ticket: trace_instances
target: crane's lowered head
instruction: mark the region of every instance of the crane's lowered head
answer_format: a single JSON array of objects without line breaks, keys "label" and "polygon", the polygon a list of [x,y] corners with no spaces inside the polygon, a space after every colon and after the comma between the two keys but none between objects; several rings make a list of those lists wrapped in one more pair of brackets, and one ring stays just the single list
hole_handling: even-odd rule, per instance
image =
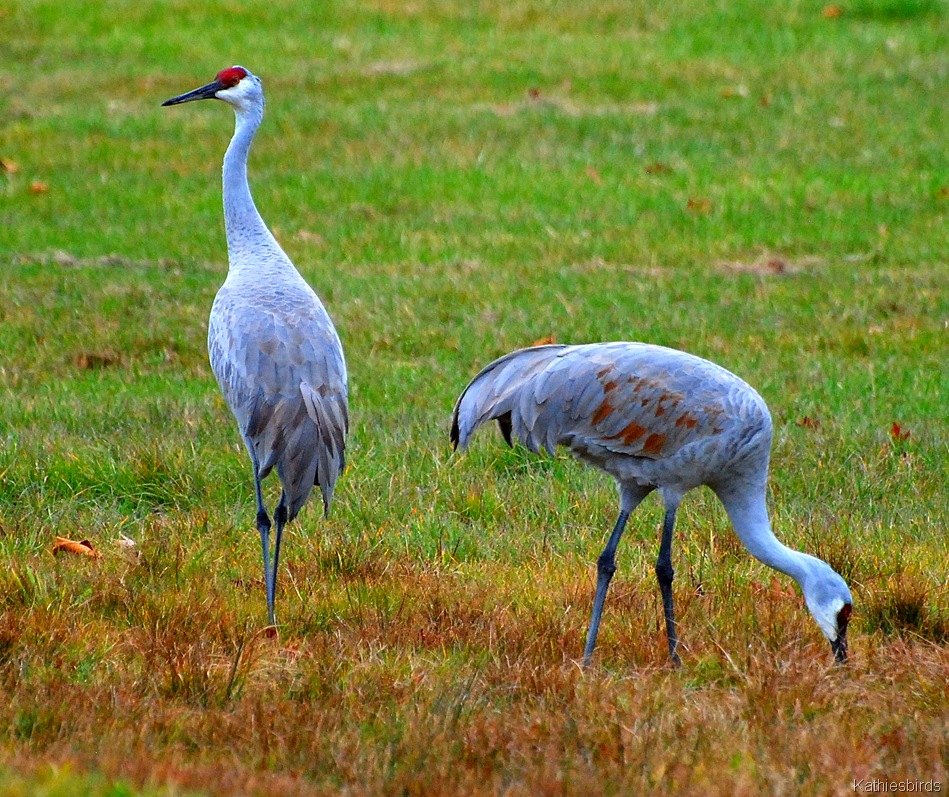
[{"label": "crane's lowered head", "polygon": [[216,99],[224,101],[238,111],[246,111],[263,105],[263,91],[260,79],[241,66],[235,65],[218,73],[214,81],[204,86],[165,101],[161,105],[166,106],[207,99]]},{"label": "crane's lowered head", "polygon": [[842,665],[847,659],[847,631],[852,611],[852,596],[844,579],[825,563],[812,557],[808,557],[814,565],[801,584],[807,606],[822,631],[830,643],[837,663]]}]

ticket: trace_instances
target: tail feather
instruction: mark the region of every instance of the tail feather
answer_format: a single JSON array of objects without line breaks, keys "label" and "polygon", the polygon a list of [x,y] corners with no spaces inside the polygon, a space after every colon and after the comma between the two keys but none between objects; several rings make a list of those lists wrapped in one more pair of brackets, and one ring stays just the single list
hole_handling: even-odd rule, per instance
[{"label": "tail feather", "polygon": [[538,402],[533,379],[568,347],[563,345],[547,345],[518,350],[496,360],[488,365],[472,380],[459,397],[454,408],[450,437],[453,446],[463,450],[474,432],[487,421],[496,420],[506,441],[510,444],[515,437],[536,452],[540,444],[552,451],[556,444],[556,440],[551,444],[550,433],[556,430],[546,430],[538,437],[538,422],[544,407]]},{"label": "tail feather", "polygon": [[307,414],[316,426],[316,439],[313,443],[316,456],[311,461],[306,474],[306,487],[300,484],[299,499],[291,500],[290,513],[291,519],[302,506],[313,485],[319,486],[323,498],[324,516],[328,516],[333,494],[338,477],[345,466],[345,437],[348,431],[348,410],[345,398],[337,395],[324,396],[304,382],[301,387]]}]

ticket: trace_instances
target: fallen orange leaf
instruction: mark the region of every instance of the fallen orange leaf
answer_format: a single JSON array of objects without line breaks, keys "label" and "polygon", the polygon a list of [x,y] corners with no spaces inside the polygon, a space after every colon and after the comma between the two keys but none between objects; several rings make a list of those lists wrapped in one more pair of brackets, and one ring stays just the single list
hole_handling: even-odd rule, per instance
[{"label": "fallen orange leaf", "polygon": [[531,344],[531,347],[535,347],[540,346],[556,343],[556,338],[553,334],[536,340]]},{"label": "fallen orange leaf", "polygon": [[75,541],[65,538],[57,536],[54,540],[52,551],[54,555],[63,551],[71,553],[84,555],[96,558],[101,558],[101,553],[93,547],[92,543],[87,540]]},{"label": "fallen orange leaf", "polygon": [[840,17],[842,13],[841,7],[837,5],[828,5],[823,8],[822,14],[825,18],[830,19],[835,19]]},{"label": "fallen orange leaf", "polygon": [[19,170],[19,165],[14,161],[4,158],[0,158],[0,170],[9,174],[16,174]]},{"label": "fallen orange leaf", "polygon": [[30,189],[31,193],[36,194],[42,194],[48,192],[49,187],[47,183],[38,180],[31,182]]}]

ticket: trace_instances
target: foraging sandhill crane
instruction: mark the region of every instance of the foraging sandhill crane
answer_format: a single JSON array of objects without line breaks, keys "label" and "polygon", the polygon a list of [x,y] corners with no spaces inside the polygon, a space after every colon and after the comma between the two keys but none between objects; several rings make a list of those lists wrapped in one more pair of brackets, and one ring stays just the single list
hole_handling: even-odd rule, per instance
[{"label": "foraging sandhill crane", "polygon": [[[235,109],[236,127],[223,161],[223,204],[229,264],[227,277],[214,299],[209,320],[208,345],[211,365],[222,392],[235,417],[252,462],[257,506],[256,521],[261,540],[269,624],[275,625],[274,602],[283,528],[299,513],[315,484],[321,488],[324,515],[328,514],[336,481],[345,464],[344,449],[348,428],[347,373],[341,343],[332,322],[318,296],[299,273],[267,227],[254,204],[247,180],[247,157],[254,135],[263,117],[264,99],[261,80],[239,65],[221,71],[211,83],[162,103],[167,106],[204,99],[220,99]],[[269,542],[270,524],[260,483],[275,468],[283,490],[273,514],[275,533],[272,563]]]},{"label": "foraging sandhill crane", "polygon": [[590,664],[608,586],[615,570],[615,553],[630,514],[651,491],[659,489],[665,508],[656,572],[661,592],[671,661],[679,665],[673,602],[671,548],[676,512],[683,495],[696,486],[708,485],[722,502],[740,539],[755,558],[798,581],[809,610],[830,643],[837,663],[847,659],[847,628],[852,609],[852,597],[844,579],[822,560],[786,547],[772,534],[766,504],[766,487],[772,432],[770,413],[760,395],[740,378],[711,362],[677,350],[641,343],[618,342],[583,345],[546,345],[517,350],[488,364],[469,384],[456,401],[450,435],[454,447],[464,449],[474,431],[489,420],[496,420],[508,445],[516,438],[537,454],[542,447],[551,454],[558,445],[567,446],[576,457],[608,473],[618,482],[621,512],[598,562],[598,575],[591,619],[583,656],[584,665]]}]

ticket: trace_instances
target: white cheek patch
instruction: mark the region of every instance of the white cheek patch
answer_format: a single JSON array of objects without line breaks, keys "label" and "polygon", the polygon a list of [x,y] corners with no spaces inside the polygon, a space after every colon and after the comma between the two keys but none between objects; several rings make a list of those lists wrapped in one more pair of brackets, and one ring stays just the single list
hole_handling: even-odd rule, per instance
[{"label": "white cheek patch", "polygon": [[[838,618],[841,613],[849,605],[839,598],[823,606],[814,606],[807,604],[810,610],[821,630],[827,639],[832,642],[836,641],[838,637],[839,622]],[[849,612],[846,617],[849,621]]]},{"label": "white cheek patch", "polygon": [[[840,599],[836,599],[830,606],[830,610],[827,617],[823,619],[822,627],[829,640],[834,641],[837,639],[839,626],[838,617],[845,607],[850,606]],[[849,621],[849,613],[847,617]]]}]

